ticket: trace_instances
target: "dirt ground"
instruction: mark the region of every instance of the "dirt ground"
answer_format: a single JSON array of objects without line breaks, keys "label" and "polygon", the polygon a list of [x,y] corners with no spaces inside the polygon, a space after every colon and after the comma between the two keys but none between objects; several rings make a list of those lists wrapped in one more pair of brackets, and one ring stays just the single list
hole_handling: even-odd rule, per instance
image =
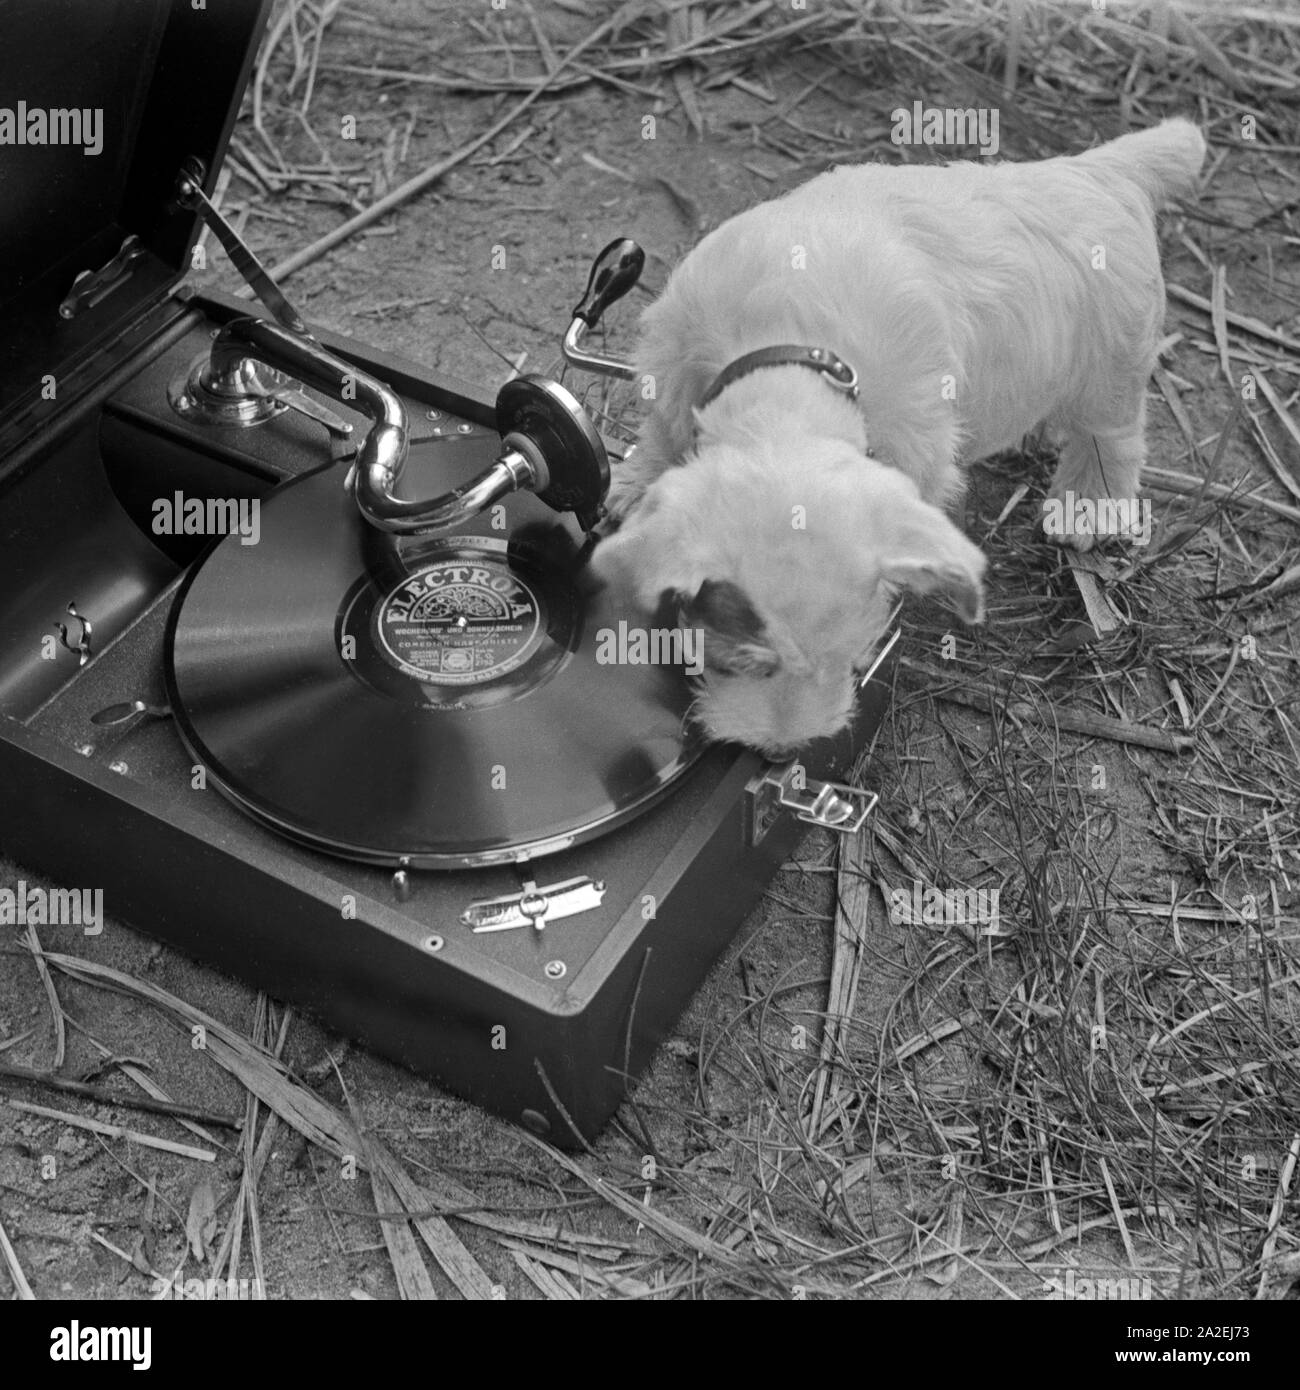
[{"label": "dirt ground", "polygon": [[[703,70],[691,102],[699,116],[638,80],[589,83],[541,101],[504,135],[393,214],[291,277],[285,287],[309,320],[474,381],[499,383],[512,368],[558,374],[560,339],[594,253],[616,234],[635,235],[650,257],[641,287],[609,316],[610,343],[626,347],[635,315],[702,231],[830,166],[887,152],[890,109],[913,100],[915,84],[882,68],[872,86],[855,89],[846,73],[798,53],[758,61],[741,82],[710,86]],[[234,1147],[209,1166],[68,1128],[0,1105],[0,1213],[38,1297],[149,1298],[154,1281],[105,1242],[169,1274],[186,1261],[187,1218],[207,1181],[219,1232],[232,1212],[242,1164]],[[367,74],[367,69],[415,69],[455,45],[487,63],[494,34],[533,42],[528,7],[454,6],[406,0],[349,0],[325,34],[305,128],[277,85],[265,125],[290,162],[316,160],[318,147],[361,180],[352,186],[361,206],[462,145],[518,97],[455,92]],[[798,984],[790,1007],[816,1020],[830,970],[835,853],[828,839],[814,832],[701,992],[637,1093],[662,1147],[680,1166],[762,1188],[725,1144],[758,1113],[765,1081],[724,1048],[711,1075],[708,1126],[696,1114],[701,1031],[754,1028],[746,1007],[777,985]],[[640,1248],[629,1222],[555,1168],[519,1132],[294,1014],[283,1055],[332,1104],[360,1096],[366,1123],[418,1173],[424,1163],[458,1180],[494,1210],[554,1214],[621,1250]],[[268,1298],[395,1298],[399,1292],[366,1183],[347,1180],[332,1160],[281,1124],[258,1190]],[[219,1112],[243,1113],[243,1089],[216,1066],[197,1062],[186,1036],[128,999],[59,977],[56,985],[72,1028],[64,1075],[87,1076],[103,1062],[86,1035],[147,1070],[171,1095]],[[1293,175],[1262,163],[1223,175],[1217,214],[1235,201],[1245,218],[1285,209],[1254,238],[1208,221],[1193,226],[1211,262],[1227,264],[1239,310],[1297,332]],[[961,808],[962,763],[939,729],[972,747],[989,739],[989,717],[932,703],[904,683],[872,771],[901,777],[899,759],[931,759],[926,801],[885,780],[884,811],[923,839],[940,834]],[[45,940],[155,983],[246,1033],[256,1015],[254,993],[133,932],[113,925],[96,941]],[[268,266],[321,236],[352,211],[328,197],[273,197],[236,175],[223,202]],[[33,966],[16,953],[0,973],[0,1048],[10,1064],[48,1068],[55,1046],[45,990]],[[878,911],[855,1016],[866,1033],[880,1030],[910,969],[906,933]],[[973,536],[987,530],[1021,481],[1043,482],[1041,460],[979,468],[966,515]],[[509,1298],[542,1297],[506,1249],[482,1229],[461,1223],[457,1232]],[[860,1296],[1003,1296],[965,1272],[947,1282],[888,1278]],[[574,2],[534,8],[557,50],[581,38],[603,7]],[[602,1136],[594,1163],[631,1183],[644,1146],[619,1123]],[[176,1126],[26,1089],[8,1094],[182,1138]],[[1139,827],[1153,814],[1139,774],[1118,777],[1109,802],[1118,823]],[[876,1185],[876,1207],[891,1197],[922,1225],[932,1191],[898,1172]],[[1206,293],[1207,273],[1177,236],[1180,223],[1165,232],[1167,277]],[[1041,622],[1082,620],[1057,571],[1037,578]],[[1152,421],[1152,455],[1174,467],[1187,450],[1165,411]],[[1222,423],[1217,404],[1194,388],[1183,397],[1200,438]],[[1176,370],[1195,388],[1214,381],[1214,360],[1184,352]],[[1041,1296],[1042,1277],[1008,1269],[1000,1277],[1021,1296]],[[270,163],[246,109],[234,145]],[[238,286],[221,256],[196,285]],[[1013,158],[1047,152],[1011,133],[1002,152]],[[633,423],[628,402],[616,398],[610,427]],[[918,643],[943,620],[921,609]],[[0,861],[0,883],[23,877],[21,866]],[[1003,597],[1024,577],[995,577]],[[56,1177],[42,1177],[42,1158],[54,1154]],[[1117,1239],[1092,1256],[1123,1256]],[[347,116],[356,118],[356,140],[342,138]],[[655,138],[643,139],[645,116],[655,116]],[[1151,872],[1169,856],[1151,851]]]}]

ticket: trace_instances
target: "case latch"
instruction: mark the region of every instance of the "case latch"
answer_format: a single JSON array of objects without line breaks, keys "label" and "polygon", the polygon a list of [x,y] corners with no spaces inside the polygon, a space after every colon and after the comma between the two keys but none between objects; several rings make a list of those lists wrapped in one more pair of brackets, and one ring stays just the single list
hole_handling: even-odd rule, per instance
[{"label": "case latch", "polygon": [[541,930],[547,922],[590,910],[600,905],[606,890],[606,883],[583,876],[539,888],[535,882],[529,880],[520,892],[495,898],[472,902],[460,915],[460,921],[477,933],[506,931],[529,926]]},{"label": "case latch", "polygon": [[793,811],[799,820],[844,834],[856,833],[862,827],[878,801],[877,793],[839,783],[809,779],[801,763],[791,763],[772,768],[752,782],[746,790],[750,845],[758,845],[782,811]]}]

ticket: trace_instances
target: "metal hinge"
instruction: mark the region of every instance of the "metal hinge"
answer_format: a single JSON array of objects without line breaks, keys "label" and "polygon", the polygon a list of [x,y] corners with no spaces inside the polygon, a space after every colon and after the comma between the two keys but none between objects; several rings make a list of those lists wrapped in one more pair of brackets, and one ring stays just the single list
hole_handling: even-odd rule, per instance
[{"label": "metal hinge", "polygon": [[146,254],[145,248],[135,234],[126,237],[116,255],[98,270],[80,272],[68,293],[59,306],[58,313],[64,319],[71,319],[81,312],[98,304],[128,279],[136,262]]},{"label": "metal hinge", "polygon": [[520,892],[491,899],[473,901],[460,915],[460,921],[477,933],[499,932],[530,926],[540,930],[550,921],[588,911],[601,905],[607,884],[582,876],[539,888],[534,881],[528,881]]}]

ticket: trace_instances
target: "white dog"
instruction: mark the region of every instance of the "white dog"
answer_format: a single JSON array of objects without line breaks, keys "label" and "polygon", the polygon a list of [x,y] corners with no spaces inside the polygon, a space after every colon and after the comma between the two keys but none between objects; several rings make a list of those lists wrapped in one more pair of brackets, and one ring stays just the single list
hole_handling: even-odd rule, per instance
[{"label": "white dog", "polygon": [[[983,555],[944,514],[961,493],[963,465],[1012,446],[1045,420],[1063,444],[1050,496],[1101,501],[1135,496],[1144,459],[1144,400],[1166,306],[1153,217],[1162,200],[1191,190],[1206,150],[1201,134],[1189,121],[1173,120],[1075,156],[1024,164],[959,161],[943,167],[863,165],[829,171],[782,198],[739,214],[706,237],[673,272],[661,297],[645,312],[635,366],[656,396],[634,452],[616,472],[609,510],[624,523],[593,552],[596,575],[626,584],[647,610],[670,597],[684,623],[703,628],[705,673],[694,715],[712,738],[740,740],[775,756],[845,726],[853,709],[854,670],[875,649],[897,590],[944,591],[969,622],[982,618]],[[776,365],[747,355],[781,345]],[[1091,536],[1063,537],[1086,549]],[[860,395],[846,388],[855,371]]]}]

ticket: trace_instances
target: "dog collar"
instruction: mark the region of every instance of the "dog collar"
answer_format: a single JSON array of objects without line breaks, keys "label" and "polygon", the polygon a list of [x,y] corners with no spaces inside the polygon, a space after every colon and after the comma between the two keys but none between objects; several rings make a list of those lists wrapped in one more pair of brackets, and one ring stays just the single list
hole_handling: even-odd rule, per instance
[{"label": "dog collar", "polygon": [[732,362],[716,377],[696,408],[701,409],[709,405],[731,384],[758,369],[786,365],[802,365],[817,371],[830,387],[855,401],[859,395],[857,372],[829,349],[794,345],[778,345],[760,349],[743,355]]}]

